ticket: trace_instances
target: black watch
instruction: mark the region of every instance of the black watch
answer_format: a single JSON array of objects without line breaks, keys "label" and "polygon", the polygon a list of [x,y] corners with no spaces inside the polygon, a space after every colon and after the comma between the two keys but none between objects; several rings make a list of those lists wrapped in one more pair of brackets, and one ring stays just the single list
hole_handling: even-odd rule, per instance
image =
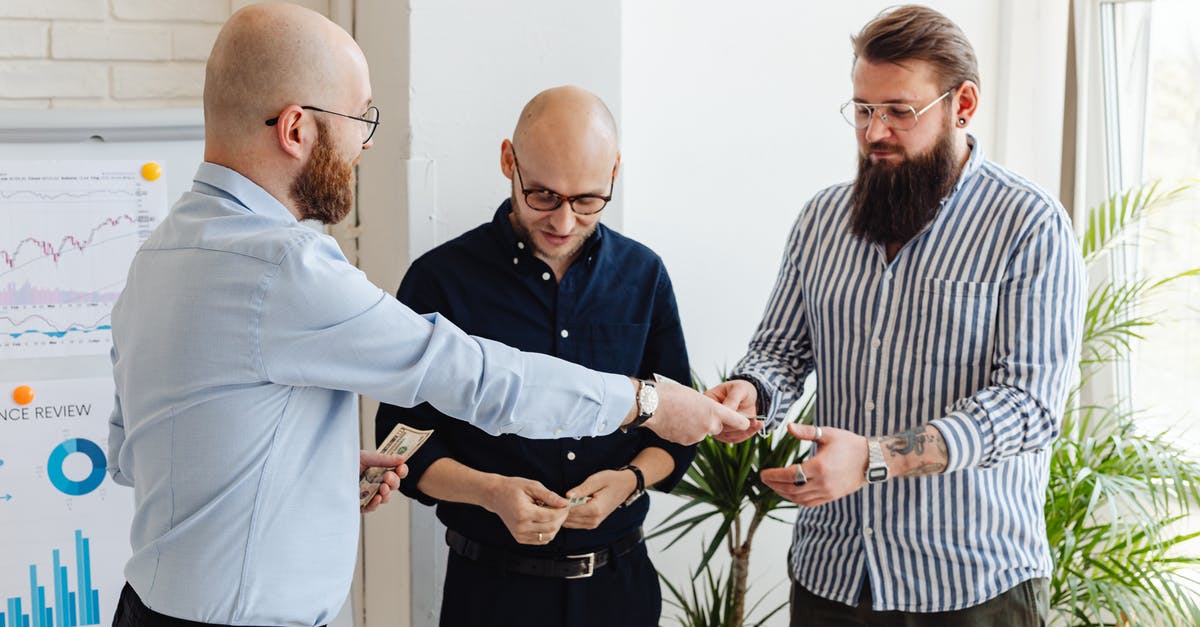
[{"label": "black watch", "polygon": [[622,507],[628,506],[635,502],[640,497],[645,494],[645,487],[644,476],[641,470],[636,466],[629,464],[618,469],[618,471],[629,470],[633,472],[636,478],[636,485],[635,489],[626,500],[622,503]]}]

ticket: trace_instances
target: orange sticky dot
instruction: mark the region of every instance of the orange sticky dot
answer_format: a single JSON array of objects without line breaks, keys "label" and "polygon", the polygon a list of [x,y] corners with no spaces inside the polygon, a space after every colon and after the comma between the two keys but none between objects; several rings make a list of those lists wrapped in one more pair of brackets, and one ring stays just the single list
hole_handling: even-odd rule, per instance
[{"label": "orange sticky dot", "polygon": [[27,405],[34,400],[34,390],[29,386],[23,385],[14,389],[12,396],[15,402],[19,405]]},{"label": "orange sticky dot", "polygon": [[149,181],[154,181],[160,178],[162,174],[162,168],[157,162],[146,162],[141,169],[141,174],[143,178]]}]

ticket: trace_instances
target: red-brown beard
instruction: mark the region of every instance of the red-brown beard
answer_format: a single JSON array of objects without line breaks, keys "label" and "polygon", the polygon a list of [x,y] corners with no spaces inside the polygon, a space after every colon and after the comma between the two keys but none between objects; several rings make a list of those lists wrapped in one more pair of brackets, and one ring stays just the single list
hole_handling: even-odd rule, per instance
[{"label": "red-brown beard", "polygon": [[317,141],[309,159],[291,185],[291,195],[303,219],[314,219],[326,225],[338,224],[347,216],[354,206],[355,176],[353,163],[340,162],[328,139],[327,124],[317,118]]}]

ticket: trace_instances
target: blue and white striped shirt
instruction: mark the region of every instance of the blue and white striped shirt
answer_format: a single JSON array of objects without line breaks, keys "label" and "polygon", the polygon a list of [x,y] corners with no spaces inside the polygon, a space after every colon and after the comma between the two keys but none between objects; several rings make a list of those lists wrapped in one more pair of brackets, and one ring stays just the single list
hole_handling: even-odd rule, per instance
[{"label": "blue and white striped shirt", "polygon": [[848,229],[851,189],[848,183],[819,191],[796,220],[786,248],[779,276],[762,321],[735,373],[755,380],[769,395],[771,415],[780,416],[800,396],[806,375],[816,372],[816,422],[876,438],[931,423],[943,434],[949,453],[948,469],[942,475],[893,479],[821,506],[798,510],[792,549],[793,578],[806,590],[841,603],[856,605],[864,575],[870,578],[874,609],[914,612],[948,611],[977,605],[1028,579],[1049,576],[1052,568],[1043,514],[1051,442],[1058,435],[1068,390],[1076,371],[1084,308],[1085,270],[1069,218],[1060,204],[1034,184],[983,158],[978,142],[971,137],[972,155],[935,220],[887,263],[885,248],[853,236]]}]

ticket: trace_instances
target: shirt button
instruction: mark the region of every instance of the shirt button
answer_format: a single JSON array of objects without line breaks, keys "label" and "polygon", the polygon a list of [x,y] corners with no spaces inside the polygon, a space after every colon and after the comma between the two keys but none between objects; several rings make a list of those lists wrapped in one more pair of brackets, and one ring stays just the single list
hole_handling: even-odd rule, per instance
[{"label": "shirt button", "polygon": [[551,277],[550,273],[545,271],[542,275],[542,279],[548,281]]},{"label": "shirt button", "polygon": [[512,260],[513,264],[515,265],[519,263],[519,259],[516,257],[515,256]]},{"label": "shirt button", "polygon": [[576,455],[573,451],[569,451],[566,456],[568,460],[572,461],[576,459]]},{"label": "shirt button", "polygon": [[559,429],[555,429],[554,434],[557,435],[561,435],[563,431],[560,427]]},{"label": "shirt button", "polygon": [[870,411],[874,410],[875,406],[874,402],[869,400],[865,402],[865,410]]},{"label": "shirt button", "polygon": [[884,275],[884,279],[886,280],[890,280],[894,277],[891,271],[887,271]]},{"label": "shirt button", "polygon": [[569,336],[569,332],[565,329],[561,330],[560,335],[562,338],[566,338]]},{"label": "shirt button", "polygon": [[953,411],[953,409],[952,405],[946,405],[944,409],[945,413],[949,413]]},{"label": "shirt button", "polygon": [[869,537],[873,535],[873,529],[869,527],[865,527],[863,530],[864,535],[868,536]]},{"label": "shirt button", "polygon": [[518,242],[517,245],[518,248],[523,250],[525,247],[524,243],[522,242]]},{"label": "shirt button", "polygon": [[877,348],[881,347],[881,340],[878,338],[873,338],[871,343],[872,347]]}]

